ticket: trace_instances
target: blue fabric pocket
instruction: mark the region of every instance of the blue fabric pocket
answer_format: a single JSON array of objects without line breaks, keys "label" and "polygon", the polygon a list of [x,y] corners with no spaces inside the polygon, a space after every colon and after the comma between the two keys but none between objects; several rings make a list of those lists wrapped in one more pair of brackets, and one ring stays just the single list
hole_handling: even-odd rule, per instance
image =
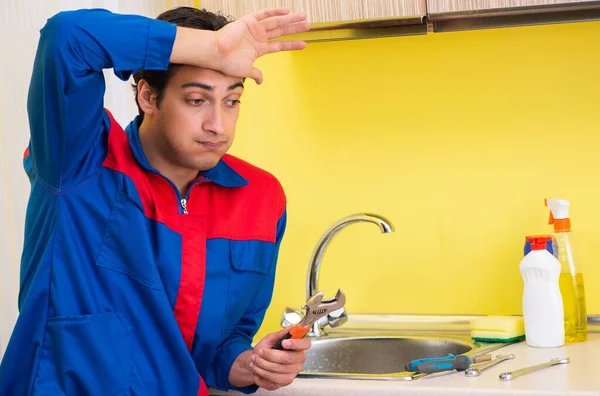
[{"label": "blue fabric pocket", "polygon": [[130,328],[116,311],[99,314],[49,318],[39,363],[33,395],[125,395],[130,393],[131,357]]},{"label": "blue fabric pocket", "polygon": [[274,258],[275,250],[275,244],[268,242],[252,240],[248,241],[240,241],[232,240],[230,243],[230,255],[231,267],[229,277],[229,285],[227,299],[226,315],[224,319],[223,330],[226,334],[232,332],[253,300],[264,286],[266,281],[271,281],[275,270],[275,262]]}]

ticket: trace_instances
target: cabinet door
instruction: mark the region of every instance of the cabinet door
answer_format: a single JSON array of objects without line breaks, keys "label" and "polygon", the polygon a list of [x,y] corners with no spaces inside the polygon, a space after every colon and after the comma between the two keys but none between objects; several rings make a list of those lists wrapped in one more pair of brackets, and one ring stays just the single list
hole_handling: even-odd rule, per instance
[{"label": "cabinet door", "polygon": [[473,11],[487,11],[499,9],[513,9],[523,7],[529,7],[572,4],[575,5],[579,4],[592,3],[592,0],[584,1],[586,0],[427,0],[428,12],[432,14],[443,13],[453,13]]},{"label": "cabinet door", "polygon": [[428,0],[428,20],[433,31],[437,32],[507,27],[586,21],[600,20],[600,2],[591,0]]},{"label": "cabinet door", "polygon": [[235,18],[267,8],[280,7],[288,7],[293,11],[303,11],[307,13],[309,21],[313,24],[334,23],[348,21],[356,21],[378,19],[390,19],[424,17],[426,13],[426,0],[263,0],[259,1],[239,0],[200,0],[201,7],[213,12],[220,11]]}]

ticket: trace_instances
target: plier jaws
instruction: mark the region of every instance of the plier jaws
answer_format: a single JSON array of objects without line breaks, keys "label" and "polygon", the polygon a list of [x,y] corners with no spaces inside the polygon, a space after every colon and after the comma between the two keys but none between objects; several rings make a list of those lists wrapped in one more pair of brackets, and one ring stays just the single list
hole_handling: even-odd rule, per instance
[{"label": "plier jaws", "polygon": [[283,349],[282,344],[283,341],[290,338],[297,339],[303,338],[308,333],[312,326],[316,321],[332,312],[339,310],[345,305],[346,299],[345,295],[341,289],[338,290],[334,298],[327,299],[323,299],[324,293],[321,291],[310,297],[302,308],[306,311],[306,312],[302,320],[297,324],[283,337],[276,343],[273,349]]}]

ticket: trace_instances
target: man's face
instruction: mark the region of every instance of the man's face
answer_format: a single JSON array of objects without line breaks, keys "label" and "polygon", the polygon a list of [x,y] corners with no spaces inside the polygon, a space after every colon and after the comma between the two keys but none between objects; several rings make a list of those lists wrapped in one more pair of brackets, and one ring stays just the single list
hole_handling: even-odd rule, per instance
[{"label": "man's face", "polygon": [[163,153],[170,161],[187,169],[206,170],[215,166],[232,145],[235,133],[235,128],[239,113],[239,100],[243,91],[243,84],[240,78],[230,77],[213,70],[189,66],[182,66],[177,69],[165,88],[164,94],[156,111],[156,120],[163,146]]}]

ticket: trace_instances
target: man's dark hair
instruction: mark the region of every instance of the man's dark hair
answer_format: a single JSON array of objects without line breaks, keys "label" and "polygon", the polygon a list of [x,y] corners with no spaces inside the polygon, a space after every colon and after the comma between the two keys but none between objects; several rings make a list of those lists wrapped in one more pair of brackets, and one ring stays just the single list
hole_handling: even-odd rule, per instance
[{"label": "man's dark hair", "polygon": [[[192,28],[203,30],[217,31],[227,24],[233,21],[232,17],[225,16],[219,13],[215,13],[191,7],[178,7],[161,13],[156,19],[169,22],[181,27]],[[163,97],[165,88],[179,65],[175,64],[170,64],[166,71],[146,70],[139,70],[133,74],[134,80],[133,88],[135,93],[135,98],[138,108],[141,122],[143,120],[144,114],[139,104],[137,92],[137,85],[142,78],[155,90],[157,107]]]}]

